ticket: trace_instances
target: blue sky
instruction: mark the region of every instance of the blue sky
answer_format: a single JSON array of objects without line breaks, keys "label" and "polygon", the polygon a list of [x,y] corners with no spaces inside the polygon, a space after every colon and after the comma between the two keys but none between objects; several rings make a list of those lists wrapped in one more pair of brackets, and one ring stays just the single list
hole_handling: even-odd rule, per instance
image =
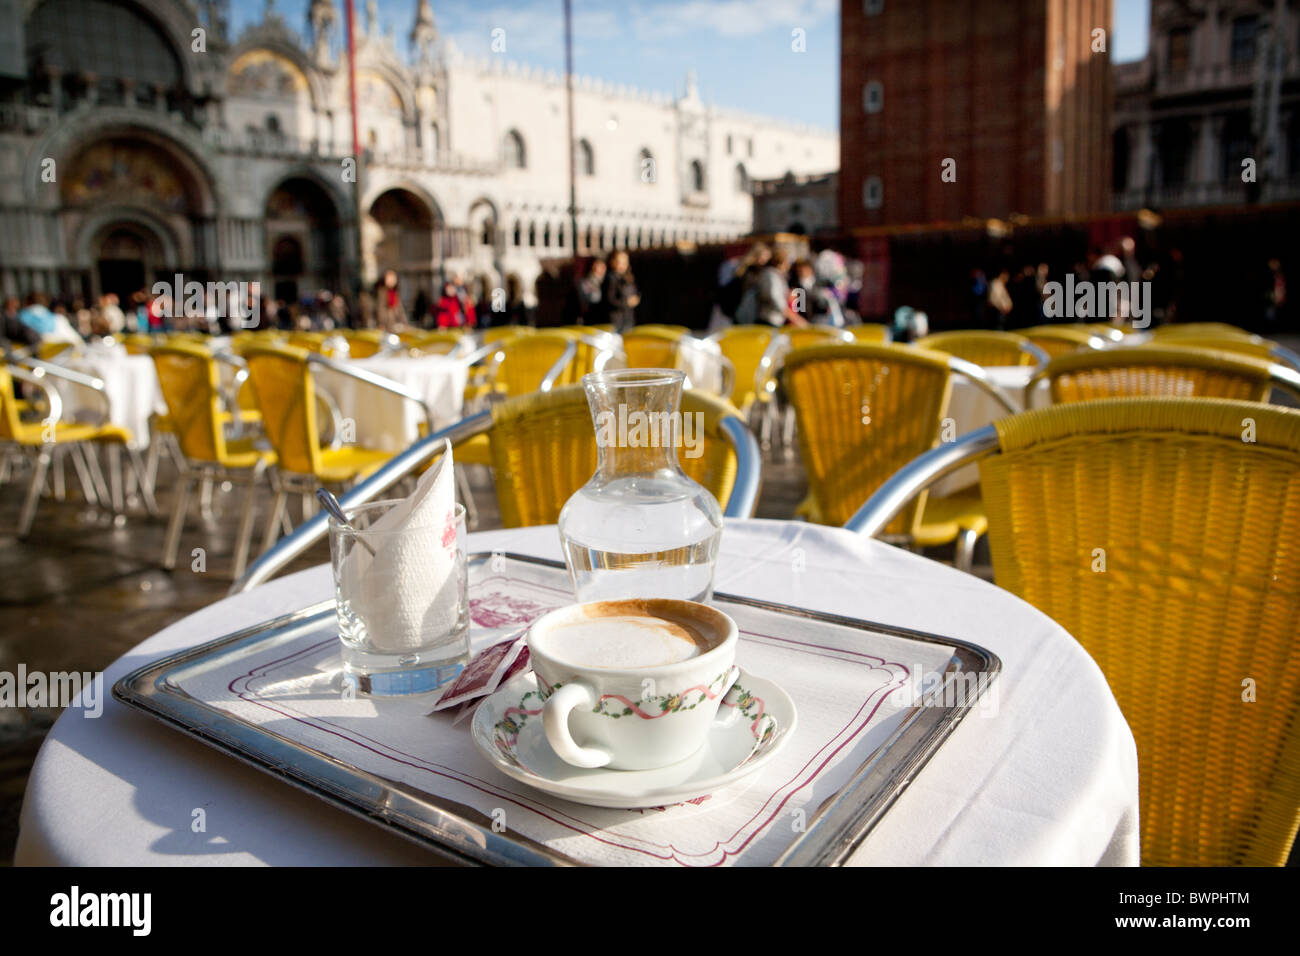
[{"label": "blue sky", "polygon": [[[696,71],[702,97],[712,104],[811,123],[831,130],[838,127],[838,42],[839,0],[574,0],[575,71],[642,88],[667,92],[680,91],[689,68]],[[439,33],[454,40],[468,54],[489,55],[494,29],[505,29],[505,57],[547,69],[563,70],[562,0],[432,0]],[[1149,0],[1115,0],[1115,25],[1111,56],[1118,61],[1138,59],[1145,53]],[[384,28],[390,27],[404,51],[417,0],[378,0],[378,19]],[[296,29],[304,26],[308,0],[275,0],[275,9]],[[232,0],[235,29],[260,16],[266,0]],[[793,52],[794,30],[803,30],[804,52]],[[366,0],[356,0],[357,18],[364,22]]]}]

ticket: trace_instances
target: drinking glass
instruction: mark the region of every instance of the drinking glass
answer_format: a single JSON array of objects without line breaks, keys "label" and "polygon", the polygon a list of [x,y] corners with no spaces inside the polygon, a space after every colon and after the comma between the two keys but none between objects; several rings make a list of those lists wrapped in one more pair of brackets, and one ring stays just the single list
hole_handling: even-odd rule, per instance
[{"label": "drinking glass", "polygon": [[344,689],[377,696],[397,696],[432,692],[462,671],[469,658],[469,627],[465,513],[463,505],[454,506],[454,540],[448,528],[429,526],[375,529],[375,523],[401,501],[389,500],[365,504],[345,511],[348,528],[330,518],[329,534],[339,633],[342,648]]}]

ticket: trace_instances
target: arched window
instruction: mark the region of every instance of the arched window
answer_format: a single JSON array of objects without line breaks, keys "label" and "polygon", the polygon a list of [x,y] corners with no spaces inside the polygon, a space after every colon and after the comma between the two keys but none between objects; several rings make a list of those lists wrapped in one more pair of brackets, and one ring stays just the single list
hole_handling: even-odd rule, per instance
[{"label": "arched window", "polygon": [[520,221],[516,219],[513,226],[513,244],[516,248],[521,246],[522,234]]},{"label": "arched window", "polygon": [[562,249],[565,248],[565,225],[562,223],[557,226],[557,231],[556,246]]},{"label": "arched window", "polygon": [[542,244],[544,248],[549,248],[551,244],[551,227],[549,223],[543,225],[542,240]]},{"label": "arched window", "polygon": [[578,175],[591,177],[595,175],[594,164],[594,151],[589,141],[582,139],[577,143],[576,163]]},{"label": "arched window", "polygon": [[703,165],[699,160],[693,160],[690,165],[689,172],[689,181],[693,192],[703,192],[706,186],[705,179],[705,173]]},{"label": "arched window", "polygon": [[603,226],[598,228],[597,237],[597,246],[596,248],[601,250],[605,249],[605,230]]},{"label": "arched window", "polygon": [[536,222],[529,222],[528,229],[527,244],[530,248],[536,246],[537,242],[537,237]]},{"label": "arched window", "polygon": [[638,165],[638,177],[640,182],[647,184],[652,184],[656,182],[657,178],[656,163],[653,155],[648,148],[642,148],[639,154]]},{"label": "arched window", "polygon": [[737,163],[735,170],[735,187],[738,192],[748,192],[750,184],[747,172],[743,163]]},{"label": "arched window", "polygon": [[267,132],[274,136],[278,136],[281,132],[281,127],[279,118],[274,114],[267,114],[265,121],[265,125]]},{"label": "arched window", "polygon": [[503,160],[507,169],[526,169],[526,151],[524,141],[519,132],[513,129],[506,133],[503,143]]},{"label": "arched window", "polygon": [[495,223],[490,217],[484,219],[479,238],[482,245],[491,246],[495,244]]},{"label": "arched window", "polygon": [[592,243],[592,229],[590,225],[587,225],[584,233],[583,246],[585,250],[590,250],[593,248]]},{"label": "arched window", "polygon": [[429,149],[432,155],[436,157],[440,151],[440,131],[436,123],[430,127]]}]

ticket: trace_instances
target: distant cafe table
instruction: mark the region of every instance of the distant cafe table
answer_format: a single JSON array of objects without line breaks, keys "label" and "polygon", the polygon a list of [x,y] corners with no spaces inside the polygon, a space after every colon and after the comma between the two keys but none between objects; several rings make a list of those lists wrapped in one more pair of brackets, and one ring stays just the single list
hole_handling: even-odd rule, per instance
[{"label": "distant cafe table", "polygon": [[[964,719],[860,847],[852,862],[865,865],[1084,865],[1137,863],[1137,765],[1134,741],[1102,674],[1081,646],[1051,620],[1007,592],[936,562],[838,529],[785,521],[735,520],[726,525],[717,575],[717,590],[938,633],[979,643],[1002,658],[996,709]],[[431,854],[109,699],[97,719],[71,707],[52,728],[33,767],[23,807],[15,861],[21,865],[223,865],[404,864],[433,862]],[[106,669],[103,689],[147,662],[330,597],[331,570],[319,565],[206,607],[151,637]],[[559,558],[556,529],[549,526],[472,534],[470,548]]]},{"label": "distant cafe table", "polygon": [[[953,419],[955,438],[990,424],[1010,413],[984,390],[963,376],[954,373],[947,415]],[[1023,405],[1025,388],[1035,370],[1035,366],[1009,366],[1005,367],[984,367],[984,371],[995,385],[1019,408]],[[935,483],[931,488],[931,493],[941,496],[949,495],[978,483],[979,474],[977,465],[969,465]],[[1049,403],[1045,380],[1035,391],[1032,407],[1041,407]]]},{"label": "distant cafe table", "polygon": [[[69,369],[99,378],[104,382],[104,394],[109,404],[109,423],[129,430],[136,447],[146,447],[150,442],[149,419],[153,413],[167,413],[151,356],[129,354],[124,347],[91,343],[79,352],[67,352],[57,357],[56,362]],[[90,389],[51,377],[50,382],[56,386],[64,403],[64,420],[98,420],[102,415],[104,404],[102,399]]]},{"label": "distant cafe table", "polygon": [[[342,417],[353,419],[357,443],[395,453],[402,450],[418,438],[425,419],[423,410],[413,402],[327,368],[314,368],[315,381],[337,401]],[[369,372],[396,382],[419,395],[433,411],[435,428],[445,427],[461,418],[468,370],[464,362],[444,355],[378,355],[366,358],[339,360],[340,364]]]}]

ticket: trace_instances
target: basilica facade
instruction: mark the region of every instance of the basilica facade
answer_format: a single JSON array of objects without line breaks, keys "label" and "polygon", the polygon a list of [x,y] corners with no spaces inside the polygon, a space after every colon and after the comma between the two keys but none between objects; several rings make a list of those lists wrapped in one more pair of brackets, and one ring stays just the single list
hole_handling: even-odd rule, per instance
[{"label": "basilica facade", "polygon": [[[515,65],[502,55],[473,60],[439,37],[429,0],[420,0],[410,32],[400,40],[378,29],[374,0],[360,8],[356,41],[356,120],[362,160],[353,162],[349,74],[342,48],[343,12],[337,0],[311,0],[303,29],[294,29],[268,1],[263,19],[232,36],[226,0],[2,0],[0,67],[0,292],[92,296],[111,291],[123,296],[178,273],[200,281],[259,281],[265,291],[287,300],[371,282],[392,268],[410,297],[453,273],[494,288],[515,276],[528,296],[543,261],[572,252],[565,77]],[[574,120],[578,252],[583,254],[737,238],[753,230],[752,181],[833,171],[840,160],[835,133],[712,108],[702,101],[692,77],[671,97],[574,76]]]}]

